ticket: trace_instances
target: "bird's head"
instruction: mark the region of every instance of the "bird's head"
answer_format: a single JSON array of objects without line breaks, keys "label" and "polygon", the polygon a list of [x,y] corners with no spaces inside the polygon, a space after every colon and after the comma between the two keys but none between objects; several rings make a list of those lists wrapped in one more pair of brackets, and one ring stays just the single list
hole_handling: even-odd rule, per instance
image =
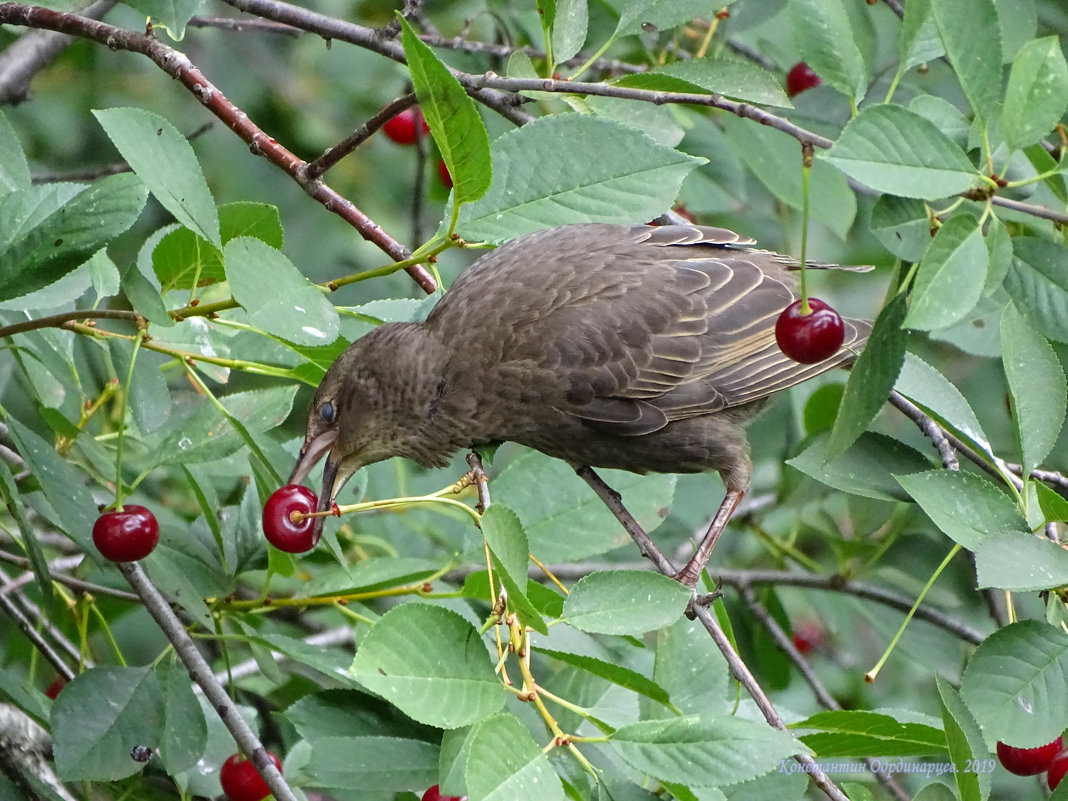
[{"label": "bird's head", "polygon": [[[345,483],[360,467],[395,456],[406,456],[427,464],[441,459],[425,459],[422,452],[427,436],[422,426],[438,380],[436,365],[429,363],[427,354],[435,349],[427,347],[418,326],[413,324],[385,324],[350,345],[327,370],[315,394],[309,409],[304,442],[288,483],[301,483],[320,460],[325,459],[317,511],[328,511]],[[315,517],[316,538],[324,519]]]},{"label": "bird's head", "polygon": [[[299,484],[304,480],[318,462],[325,457],[321,489],[318,495],[317,511],[329,510],[337,493],[346,481],[364,462],[344,434],[358,424],[358,413],[354,414],[360,401],[355,396],[362,388],[359,381],[345,375],[344,366],[348,360],[340,357],[326,373],[309,408],[305,437],[297,462],[288,480],[289,484]],[[315,518],[316,538],[321,528],[322,518]]]}]

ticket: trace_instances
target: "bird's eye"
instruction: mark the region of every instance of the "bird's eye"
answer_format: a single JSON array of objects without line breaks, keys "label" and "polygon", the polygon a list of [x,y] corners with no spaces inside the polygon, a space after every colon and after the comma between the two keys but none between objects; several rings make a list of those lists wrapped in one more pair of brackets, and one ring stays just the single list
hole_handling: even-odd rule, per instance
[{"label": "bird's eye", "polygon": [[331,401],[326,401],[320,405],[320,415],[323,421],[327,423],[333,423],[335,418],[335,408]]}]

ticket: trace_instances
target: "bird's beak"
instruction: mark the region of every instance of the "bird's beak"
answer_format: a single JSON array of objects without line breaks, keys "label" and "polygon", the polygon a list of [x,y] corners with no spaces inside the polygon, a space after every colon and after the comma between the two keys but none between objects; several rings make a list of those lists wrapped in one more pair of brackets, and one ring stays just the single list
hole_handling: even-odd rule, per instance
[{"label": "bird's beak", "polygon": [[298,457],[298,460],[288,480],[287,484],[299,484],[304,480],[318,461],[328,452],[338,437],[339,432],[335,430],[329,430],[312,439],[306,439]]},{"label": "bird's beak", "polygon": [[[321,512],[330,510],[335,496],[334,485],[337,476],[338,464],[328,454],[339,434],[338,430],[329,430],[311,439],[306,439],[293,470],[288,479],[288,484],[299,484],[304,480],[318,461],[326,454],[321,490],[318,496],[317,511]],[[313,521],[313,542],[317,542],[321,534],[324,517],[315,517]]]}]

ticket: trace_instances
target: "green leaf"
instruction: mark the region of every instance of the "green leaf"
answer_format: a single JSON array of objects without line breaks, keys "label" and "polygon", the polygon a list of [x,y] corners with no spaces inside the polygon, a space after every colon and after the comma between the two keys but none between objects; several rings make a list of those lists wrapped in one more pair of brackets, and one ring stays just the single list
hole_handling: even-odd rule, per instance
[{"label": "green leaf", "polygon": [[338,335],[340,323],[336,310],[319,289],[309,282],[283,253],[257,239],[242,236],[231,240],[223,249],[226,266],[226,275],[235,299],[249,314],[249,323],[285,340],[300,345],[324,345],[332,343]]},{"label": "green leaf", "polygon": [[831,163],[849,176],[875,190],[907,197],[935,200],[966,191],[978,184],[978,173],[963,151],[927,119],[900,106],[886,104],[865,107],[846,126],[832,148],[819,154],[820,158]]},{"label": "green leaf", "polygon": [[1068,500],[1052,489],[1037,481],[1033,485],[1036,491],[1038,500],[1046,522],[1063,521],[1068,521]]},{"label": "green leaf", "polygon": [[157,435],[160,439],[153,447],[153,465],[176,464],[192,464],[224,458],[239,450],[246,442],[242,432],[233,425],[235,420],[257,432],[263,432],[281,424],[290,413],[297,386],[292,384],[231,394],[222,398],[220,402],[230,416],[231,420],[209,401],[202,401],[188,411],[176,413],[168,426]]},{"label": "green leaf", "polygon": [[16,419],[5,414],[4,418],[18,451],[38,480],[44,495],[55,515],[45,514],[86,552],[95,553],[95,547],[92,543],[91,530],[97,516],[97,507],[85,485],[85,476],[60,456],[51,445]]},{"label": "green leaf", "polygon": [[16,190],[23,190],[31,187],[31,177],[25,154],[16,131],[4,114],[0,111],[0,196]]},{"label": "green leaf", "polygon": [[1042,537],[1011,530],[988,537],[975,549],[977,588],[993,588],[1015,592],[1033,592],[1057,588],[1068,584],[1068,553],[1061,546]]},{"label": "green leaf", "polygon": [[800,739],[822,758],[837,757],[863,757],[877,754],[890,757],[940,755],[946,752],[947,744],[943,731],[923,724],[899,721],[889,715],[863,710],[838,710],[817,713],[805,720],[790,725],[794,729],[817,729],[817,733],[801,735]]},{"label": "green leaf", "polygon": [[678,61],[646,72],[627,75],[615,81],[616,85],[650,90],[689,93],[714,93],[749,102],[788,108],[793,106],[775,76],[756,63],[729,56],[718,56],[714,58],[703,58]]},{"label": "green leaf", "polygon": [[851,369],[839,409],[827,444],[826,459],[833,459],[845,452],[856,440],[883,407],[898,377],[904,360],[908,334],[901,325],[907,309],[904,295],[898,293],[881,311],[874,324],[868,341]]},{"label": "green leaf", "polygon": [[907,328],[926,330],[945,328],[964,318],[976,305],[982,295],[987,273],[989,255],[977,220],[969,214],[959,214],[946,221],[937,232],[918,269],[904,324]]},{"label": "green leaf", "polygon": [[748,780],[770,771],[784,758],[809,751],[803,744],[786,733],[771,728],[767,725],[727,716],[721,717],[690,716],[678,718],[637,722],[620,728],[610,739],[611,745],[621,759],[633,768],[659,779],[699,787],[721,786]]},{"label": "green leaf", "polygon": [[87,187],[69,184],[37,186],[0,195],[0,265],[0,301],[20,297],[50,284],[77,268],[136,221],[148,196],[144,186],[135,175],[119,174],[100,179]]},{"label": "green leaf", "polygon": [[198,161],[189,142],[167,119],[139,108],[113,108],[92,112],[123,157],[164,208],[181,223],[218,248],[222,247],[217,209]]},{"label": "green leaf", "polygon": [[[668,30],[698,17],[707,18],[710,12],[709,4],[701,0],[625,0],[617,27],[611,39],[631,34],[637,34],[643,30],[643,25],[652,25],[661,30]],[[717,7],[729,5],[734,0],[728,0]]]},{"label": "green leaf", "polygon": [[551,40],[553,57],[557,64],[566,62],[577,54],[586,42],[588,26],[588,0],[556,0],[556,12],[552,23]]},{"label": "green leaf", "polygon": [[439,749],[436,745],[418,740],[381,736],[324,736],[311,741],[311,757],[303,769],[314,786],[360,793],[395,793],[404,791],[418,793],[437,782]]},{"label": "green leaf", "polygon": [[584,671],[651,699],[677,712],[672,705],[668,693],[654,681],[640,673],[620,665],[590,656],[535,646],[536,651],[566,664]]},{"label": "green leaf", "polygon": [[490,506],[482,516],[480,523],[485,538],[492,552],[497,556],[500,569],[507,573],[511,580],[512,586],[522,593],[526,593],[527,581],[528,551],[526,537],[521,524],[514,511],[498,503]]},{"label": "green leaf", "polygon": [[962,801],[984,801],[989,798],[992,782],[991,772],[976,770],[977,763],[987,752],[979,726],[956,690],[936,674],[935,678],[942,704],[942,717],[951,759],[956,767],[954,778]]},{"label": "green leaf", "polygon": [[207,735],[207,724],[202,710],[192,689],[188,669],[177,660],[172,658],[157,665],[155,669],[160,692],[163,714],[162,738],[159,747],[160,757],[168,773],[173,775],[193,767],[204,753]]},{"label": "green leaf", "polygon": [[969,140],[972,130],[972,125],[970,120],[959,108],[949,101],[936,95],[921,94],[911,100],[908,105],[909,110],[922,116],[930,121],[953,142],[967,151],[971,146]]},{"label": "green leaf", "polygon": [[989,256],[989,267],[985,284],[983,290],[984,296],[995,295],[1003,284],[1013,261],[1013,240],[1005,224],[1001,219],[993,218],[989,223],[984,237]]},{"label": "green leaf", "polygon": [[1024,45],[1014,60],[1008,82],[1000,125],[1002,134],[1010,148],[1018,149],[1040,141],[1060,120],[1068,103],[1068,67],[1058,37],[1050,36],[1030,41]]},{"label": "green leaf", "polygon": [[887,436],[865,431],[845,453],[830,460],[825,458],[828,436],[818,435],[805,450],[787,463],[809,476],[835,489],[869,498],[898,501],[907,498],[901,488],[893,478],[894,474],[915,472],[930,468],[931,463],[912,448]]},{"label": "green leaf", "polygon": [[847,96],[857,105],[863,99],[867,89],[868,67],[854,37],[853,27],[842,0],[788,0],[791,28],[802,58],[821,79]]},{"label": "green leaf", "polygon": [[991,119],[1001,96],[1002,74],[1002,36],[994,0],[930,0],[933,15],[949,60],[954,69],[975,116],[982,121]]},{"label": "green leaf", "polygon": [[1004,64],[1013,61],[1023,46],[1036,37],[1038,29],[1038,12],[1034,0],[996,0],[995,4],[1002,36],[1002,55]]},{"label": "green leaf", "polygon": [[574,627],[583,631],[606,634],[639,634],[670,625],[681,617],[692,594],[689,588],[672,579],[657,573],[635,570],[614,570],[589,573],[576,583],[564,603],[564,619]]},{"label": "green leaf", "polygon": [[1018,237],[1013,242],[1015,257],[1006,278],[1005,287],[1019,309],[1024,311],[1043,336],[1064,343],[1068,342],[1068,271],[1063,270],[1068,253],[1065,246],[1045,239]]},{"label": "green leaf", "polygon": [[47,603],[51,603],[54,596],[52,581],[48,565],[35,530],[27,518],[24,504],[10,471],[4,468],[0,470],[0,499],[7,511],[16,521],[22,540],[15,540],[25,551],[31,563],[38,589]]},{"label": "green leaf", "polygon": [[500,713],[477,724],[469,735],[465,781],[470,801],[514,801],[518,799],[537,799],[541,801],[562,801],[565,797],[558,775],[541,748],[518,718],[509,713]]},{"label": "green leaf", "polygon": [[974,552],[990,536],[1012,531],[1030,535],[1026,522],[1015,504],[1006,493],[987,480],[969,473],[939,469],[919,473],[897,476],[897,480],[941,531],[957,543]]},{"label": "green leaf", "polygon": [[141,314],[150,322],[159,327],[171,327],[175,325],[175,320],[171,318],[161,296],[161,291],[151,267],[151,257],[152,251],[166,229],[162,229],[149,237],[138,252],[137,260],[128,264],[126,268],[121,274],[120,286],[134,310]]},{"label": "green leaf", "polygon": [[134,0],[127,4],[153,19],[154,26],[165,28],[173,39],[180,41],[184,36],[186,26],[189,21],[197,12],[201,5],[200,0]]},{"label": "green leaf", "polygon": [[519,520],[514,511],[498,503],[494,503],[487,509],[480,522],[480,527],[493,557],[498,579],[503,583],[507,592],[509,606],[517,612],[524,625],[530,626],[542,634],[549,634],[546,624],[527,596],[527,567],[529,563],[527,537]]},{"label": "green leaf", "polygon": [[[152,266],[165,292],[171,289],[192,289],[225,280],[225,272],[222,252],[217,248],[188,228],[178,227],[164,235],[152,252]],[[221,237],[224,244],[239,236],[248,236],[258,239],[275,248],[282,248],[284,236],[276,207],[263,204],[242,202],[227,204],[219,208],[219,217]]]},{"label": "green leaf", "polygon": [[1064,422],[1068,397],[1068,385],[1060,361],[1050,345],[1018,311],[1010,302],[1006,307],[1001,322],[1002,361],[1012,398],[1014,418],[1022,453],[1023,475],[1028,475],[1049,455],[1056,443]]},{"label": "green leaf", "polygon": [[908,262],[919,262],[932,241],[930,217],[924,204],[918,200],[884,193],[876,202],[871,213],[871,231],[887,249],[897,257]]},{"label": "green leaf", "polygon": [[353,737],[374,735],[388,737],[402,737],[426,734],[428,739],[441,733],[427,727],[413,726],[412,721],[393,707],[380,700],[358,690],[340,689],[329,689],[305,695],[278,714],[294,727],[301,738],[307,740],[316,740],[326,737]]},{"label": "green leaf", "polygon": [[1068,705],[1068,635],[1057,627],[1037,621],[1029,620],[1011,624],[996,631],[979,646],[966,667],[961,681],[961,696],[979,724],[986,744],[992,750],[996,741],[1010,742],[1019,747],[1037,747],[1053,741],[1064,729],[1063,711]]},{"label": "green leaf", "polygon": [[506,695],[495,673],[484,643],[473,626],[455,612],[422,603],[406,603],[387,612],[372,628],[361,642],[349,672],[356,680],[420,722],[446,729],[469,725],[495,712],[503,705]]},{"label": "green leaf", "polygon": [[[685,175],[705,161],[660,145],[645,135],[616,121],[586,115],[566,114],[540,118],[493,141],[493,185],[481,199],[460,209],[458,232],[466,240],[498,242],[547,227],[578,222],[642,223],[659,215],[673,203]],[[602,143],[611,141],[612,148],[605,148]]]},{"label": "green leaf", "polygon": [[[532,553],[544,563],[574,561],[601,554],[630,542],[629,536],[611,513],[583,480],[563,461],[551,458],[533,450],[527,450],[510,461],[493,482],[493,496],[514,510],[523,523]],[[663,474],[642,476],[622,471],[603,470],[598,472],[609,485],[622,494],[623,503],[646,531],[651,532],[662,522],[672,501],[677,477]],[[544,487],[552,487],[552,492],[545,492]]]},{"label": "green leaf", "polygon": [[958,801],[958,800],[949,786],[937,782],[933,782],[924,787],[913,797],[913,801]]},{"label": "green leaf", "polygon": [[155,749],[163,736],[164,708],[155,674],[150,668],[97,667],[75,677],[61,692],[52,706],[51,719],[56,771],[61,780],[115,781],[142,771],[143,764],[130,758],[130,750],[135,744]]},{"label": "green leaf", "polygon": [[458,81],[427,45],[422,42],[406,20],[398,14],[402,31],[402,42],[416,95],[423,115],[453,181],[453,202],[458,206],[480,199],[490,187],[492,178],[489,138],[475,103]]},{"label": "green leaf", "polygon": [[905,7],[898,39],[899,72],[903,72],[916,65],[931,61],[945,53],[939,36],[937,26],[931,13],[930,0],[911,0]]},{"label": "green leaf", "polygon": [[897,391],[916,404],[942,424],[959,433],[992,457],[993,452],[988,438],[967,400],[953,384],[933,367],[914,354],[908,352],[896,385]]},{"label": "green leaf", "polygon": [[[657,631],[652,679],[669,694],[672,705],[684,714],[728,713],[728,684],[731,679],[724,656],[705,633],[701,624],[684,618]],[[659,710],[651,710],[656,717]]]},{"label": "green leaf", "polygon": [[[794,209],[801,210],[804,205],[801,151],[796,140],[784,133],[765,126],[755,125],[734,115],[726,115],[721,120],[726,137],[745,164],[774,196]],[[855,218],[856,212],[855,195],[842,174],[817,160],[813,165],[810,175],[810,198],[811,214],[840,237],[845,238]]]}]

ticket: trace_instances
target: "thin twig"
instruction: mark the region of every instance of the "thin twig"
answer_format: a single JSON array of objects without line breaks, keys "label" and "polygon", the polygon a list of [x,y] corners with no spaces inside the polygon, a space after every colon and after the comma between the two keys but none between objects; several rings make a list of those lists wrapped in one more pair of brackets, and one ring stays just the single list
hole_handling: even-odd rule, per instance
[{"label": "thin twig", "polygon": [[[247,13],[285,23],[321,36],[325,39],[341,41],[371,50],[402,64],[406,63],[402,46],[396,40],[383,38],[375,29],[345,21],[287,3],[274,0],[224,0],[231,6]],[[519,110],[518,105],[525,101],[520,98],[481,88],[464,87],[469,89],[473,97],[515,124],[521,125],[533,119],[527,114]],[[464,74],[454,70],[455,75],[459,78]]]},{"label": "thin twig", "polygon": [[[80,579],[63,572],[66,568],[61,563],[61,559],[49,564],[49,575],[52,580],[79,592],[99,596],[103,596],[132,601],[139,601],[138,597],[130,592],[109,587]],[[27,570],[32,569],[32,564],[28,558],[0,550],[0,560]],[[29,572],[25,574],[25,581],[30,582],[35,580],[33,574]],[[78,555],[63,559],[76,559],[80,563],[84,557],[80,552]],[[14,579],[20,586],[22,579]]]},{"label": "thin twig", "polygon": [[481,458],[477,453],[471,451],[466,458],[468,464],[475,482],[476,491],[478,496],[478,503],[477,508],[480,513],[484,513],[491,505],[491,500],[488,486],[489,480],[487,475],[484,470]]},{"label": "thin twig", "polygon": [[959,462],[954,454],[952,445],[947,437],[943,428],[917,406],[895,391],[890,394],[890,402],[916,424],[919,429],[932,441],[939,453],[943,466],[947,469],[954,471],[959,470]]},{"label": "thin twig", "polygon": [[6,593],[0,592],[0,611],[6,613],[32,644],[60,675],[68,681],[73,679],[76,674],[46,640],[42,637],[33,624],[23,613]]},{"label": "thin twig", "polygon": [[147,610],[170,642],[195,683],[199,686],[242,751],[249,758],[278,801],[297,801],[297,798],[256,735],[245,721],[222,685],[214,676],[209,665],[166,600],[151,582],[141,566],[135,562],[118,564],[120,570],[144,604]]},{"label": "thin twig", "polygon": [[[815,673],[810,662],[798,650],[791,639],[757,597],[751,586],[743,585],[739,587],[739,593],[747,608],[759,621],[795,665],[821,705],[830,710],[842,710],[841,706],[828,691]],[[880,768],[877,760],[869,757],[866,761],[871,771],[893,796],[901,801],[910,801],[909,797],[885,771]]]},{"label": "thin twig", "polygon": [[271,33],[295,37],[303,36],[304,32],[291,26],[267,20],[224,17],[198,16],[191,17],[186,26],[198,28],[212,28],[238,32],[250,31]]},{"label": "thin twig", "polygon": [[[785,723],[743,661],[738,655],[707,606],[691,602],[690,609],[702,623],[723,655],[734,676],[746,690],[771,726],[784,732],[788,732]],[[613,513],[638,545],[643,555],[650,559],[664,575],[674,576],[677,572],[669,560],[664,556],[621,502],[619,494],[613,490],[588,466],[576,466],[576,471],[592,488]],[[813,782],[822,789],[827,796],[835,801],[848,801],[847,797],[830,779],[813,759],[805,754],[797,754],[793,757],[800,763]]]},{"label": "thin twig", "polygon": [[318,178],[343,158],[348,155],[392,118],[415,104],[416,100],[414,93],[408,93],[385,106],[347,137],[326,151],[316,159],[307,165],[305,172],[310,179]]},{"label": "thin twig", "polygon": [[[695,604],[692,608],[697,618],[704,626],[723,655],[732,673],[754,701],[771,727],[788,733],[786,725],[743,661],[737,654],[709,607]],[[794,759],[803,766],[804,771],[809,777],[827,796],[835,801],[848,801],[847,797],[833,782],[814,759],[806,754],[795,754]]]},{"label": "thin twig", "polygon": [[587,466],[573,466],[576,472],[593,490],[621,524],[638,546],[641,554],[652,562],[661,573],[671,576],[675,575],[676,570],[669,560],[665,557],[622,503],[620,494],[606,484],[593,469]]}]

